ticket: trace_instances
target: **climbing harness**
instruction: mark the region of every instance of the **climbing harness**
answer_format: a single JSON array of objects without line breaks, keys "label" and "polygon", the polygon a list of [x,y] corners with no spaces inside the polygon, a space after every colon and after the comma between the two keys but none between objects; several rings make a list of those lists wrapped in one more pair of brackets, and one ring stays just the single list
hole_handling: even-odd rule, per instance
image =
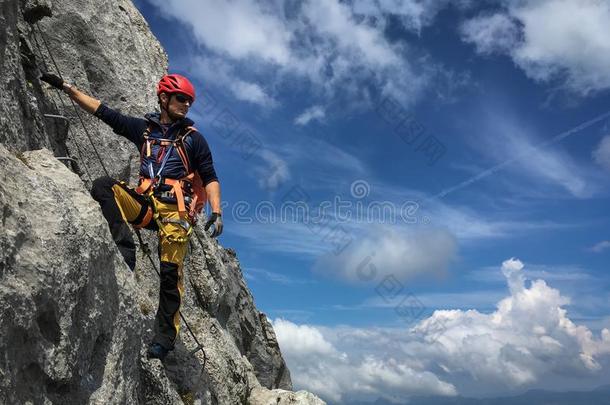
[{"label": "climbing harness", "polygon": [[[198,215],[204,208],[207,198],[200,176],[196,171],[191,170],[185,145],[185,139],[197,129],[193,127],[186,127],[183,133],[175,139],[157,138],[151,136],[152,128],[150,123],[143,135],[143,142],[140,155],[140,161],[148,170],[148,177],[140,176],[139,183],[135,191],[147,198],[151,208],[151,213],[139,224],[138,228],[146,227],[152,219],[156,222],[160,231],[171,241],[186,242],[191,234],[196,223]],[[167,178],[163,176],[163,171],[174,150],[180,158],[185,170],[186,175],[179,179]],[[157,199],[175,201],[178,209],[179,218],[160,217],[157,207]],[[186,236],[177,236],[165,231],[167,223],[176,223],[186,230]],[[160,164],[156,171],[153,165],[153,149],[157,149],[156,161]]]},{"label": "climbing harness", "polygon": [[[156,195],[166,198],[175,198],[181,218],[188,219],[195,224],[197,217],[204,208],[207,198],[199,173],[191,168],[185,146],[186,139],[197,129],[193,127],[184,127],[184,133],[173,139],[157,138],[150,136],[152,129],[150,124],[143,134],[144,142],[140,153],[141,164],[148,163],[147,168],[149,173],[148,177],[140,176],[139,184],[136,190],[140,195],[152,192]],[[186,175],[178,179],[167,178],[163,176],[163,170],[173,151],[176,150],[185,170]],[[158,170],[154,171],[152,155],[154,147],[158,145],[157,161],[161,162]],[[160,185],[167,185],[171,191],[160,191],[156,194]]]},{"label": "climbing harness", "polygon": [[[181,217],[179,223],[184,226],[188,226],[187,240],[196,221],[196,216],[202,211],[206,201],[205,195],[200,191],[204,188],[197,172],[189,173],[190,169],[187,156],[183,146],[184,135],[178,140],[173,142],[163,161],[161,166],[155,176],[151,176],[152,182],[148,185],[142,180],[138,188],[144,187],[143,195],[151,196],[151,213],[147,212],[141,222],[134,229],[143,252],[148,258],[153,268],[160,278],[160,272],[151,255],[151,251],[148,244],[144,242],[140,233],[140,229],[148,224],[153,218],[161,224],[176,221],[169,218],[159,219],[153,196],[156,184],[166,184],[171,186],[177,200]],[[160,176],[173,147],[177,147],[181,158],[189,175],[179,180],[164,179]],[[92,177],[83,159],[83,153],[76,137],[72,131],[69,119],[63,115],[51,114],[43,114],[47,118],[63,120],[67,123],[68,131],[72,138],[86,174],[92,184]],[[79,111],[73,100],[70,100],[82,127],[106,176],[111,177],[98,151]],[[205,369],[207,354],[180,309],[179,312],[180,317],[197,346],[188,352],[191,356],[200,350],[203,355],[202,374]],[[42,30],[37,21],[35,24],[45,48],[59,76],[63,79],[58,65],[51,52]],[[33,37],[45,70],[50,71],[44,59],[42,49],[35,33]],[[183,190],[185,183],[189,183],[193,194],[185,201]],[[59,97],[60,102],[64,111],[67,109],[63,99]],[[57,111],[61,111],[51,96],[51,101]],[[203,243],[195,231],[195,234],[205,252]],[[75,159],[67,157],[61,159],[70,161],[74,163]],[[190,126],[187,135],[195,129]],[[189,205],[190,210],[186,212],[186,204]],[[159,226],[159,230],[163,231],[163,227]],[[190,224],[187,218],[191,219]]]}]

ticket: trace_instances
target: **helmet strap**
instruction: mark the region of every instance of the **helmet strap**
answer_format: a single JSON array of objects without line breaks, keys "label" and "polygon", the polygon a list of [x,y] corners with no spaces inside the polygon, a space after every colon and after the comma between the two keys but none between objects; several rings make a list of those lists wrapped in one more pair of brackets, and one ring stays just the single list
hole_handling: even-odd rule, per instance
[{"label": "helmet strap", "polygon": [[[160,94],[158,97],[158,102],[161,112],[161,117],[163,117],[163,115],[167,116],[169,119],[169,109],[168,111],[169,103],[169,98],[165,103],[163,100]],[[163,93],[166,94],[168,93]]]},{"label": "helmet strap", "polygon": [[169,105],[171,101],[171,96],[172,98],[173,94],[163,93],[167,95],[167,100],[164,104],[163,99],[159,98],[159,103],[161,110],[162,114],[164,112],[168,119],[172,122],[173,122],[178,118],[176,118],[171,115],[170,114],[169,109]]}]

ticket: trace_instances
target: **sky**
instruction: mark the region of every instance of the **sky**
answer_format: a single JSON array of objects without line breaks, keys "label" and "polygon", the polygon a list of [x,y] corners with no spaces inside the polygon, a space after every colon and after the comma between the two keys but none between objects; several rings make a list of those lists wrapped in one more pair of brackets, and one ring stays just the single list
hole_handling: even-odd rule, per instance
[{"label": "sky", "polygon": [[136,0],[136,5],[169,55],[170,71],[190,77],[199,93],[189,114],[210,145],[222,187],[225,230],[218,242],[235,249],[258,308],[271,319],[296,389],[307,389],[333,404],[380,398],[405,403],[411,395],[494,396],[519,393],[531,389],[586,390],[610,383],[610,212],[610,2],[599,0],[405,0],[207,1],[197,0]]}]

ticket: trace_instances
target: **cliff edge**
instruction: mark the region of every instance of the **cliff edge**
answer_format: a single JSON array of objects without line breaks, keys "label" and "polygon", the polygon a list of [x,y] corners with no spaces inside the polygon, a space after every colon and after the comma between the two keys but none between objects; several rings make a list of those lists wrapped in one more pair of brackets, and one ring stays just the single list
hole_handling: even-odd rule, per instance
[{"label": "cliff edge", "polygon": [[[222,247],[198,226],[185,265],[186,291],[182,312],[202,350],[183,323],[177,348],[162,362],[145,358],[145,348],[151,338],[158,291],[157,263],[140,253],[136,270],[131,273],[118,252],[97,203],[88,195],[92,180],[107,172],[113,177],[134,183],[138,159],[135,148],[93,117],[73,109],[69,99],[37,81],[42,69],[61,74],[85,91],[130,115],[142,115],[156,107],[155,83],[166,71],[168,58],[141,15],[130,1],[117,0],[101,2],[30,0],[8,0],[2,4],[0,43],[2,74],[0,101],[0,202],[3,230],[0,240],[0,403],[192,404],[324,404],[321,400],[308,392],[291,392],[291,380],[270,321],[257,308],[246,284],[234,251]],[[148,234],[145,240],[155,252],[156,235]]]}]

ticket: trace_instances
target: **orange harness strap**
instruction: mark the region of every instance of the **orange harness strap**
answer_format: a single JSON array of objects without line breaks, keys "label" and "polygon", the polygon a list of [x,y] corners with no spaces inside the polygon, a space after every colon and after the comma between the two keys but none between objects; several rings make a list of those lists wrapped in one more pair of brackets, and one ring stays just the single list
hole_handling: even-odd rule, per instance
[{"label": "orange harness strap", "polygon": [[185,206],[184,196],[182,188],[182,182],[180,178],[179,180],[173,179],[163,179],[163,183],[171,186],[177,201],[178,209],[180,217],[184,218],[187,214]]},{"label": "orange harness strap", "polygon": [[141,222],[138,224],[132,224],[132,226],[136,229],[140,229],[148,225],[153,218],[153,209],[149,206],[145,215]]},{"label": "orange harness strap", "polygon": [[137,188],[136,187],[136,192],[140,194],[146,194],[152,187],[153,183],[153,179],[147,178],[142,176],[141,175],[139,184]]}]

